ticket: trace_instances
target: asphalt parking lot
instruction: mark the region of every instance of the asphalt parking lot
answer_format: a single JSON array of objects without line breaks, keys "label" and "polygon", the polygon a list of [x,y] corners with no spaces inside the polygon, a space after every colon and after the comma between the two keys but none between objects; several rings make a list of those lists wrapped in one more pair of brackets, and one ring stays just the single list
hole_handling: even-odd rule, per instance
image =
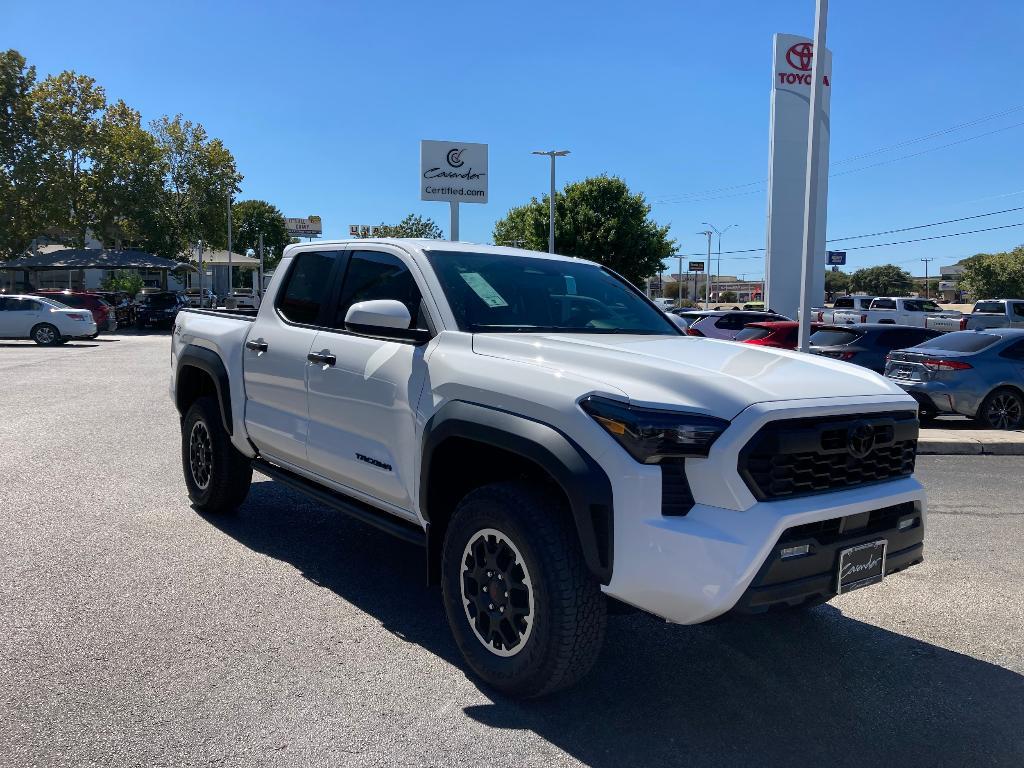
[{"label": "asphalt parking lot", "polygon": [[925,564],[803,615],[693,627],[668,626],[644,614],[612,617],[598,668],[580,687],[541,702],[515,703],[481,688],[463,672],[435,590],[424,586],[422,551],[325,510],[258,476],[246,505],[234,518],[206,519],[190,509],[180,477],[177,416],[168,398],[169,337],[155,335],[106,337],[50,349],[16,342],[0,344],[0,506],[6,517],[0,539],[0,706],[0,765],[166,765],[681,766],[774,765],[899,766],[1024,765],[1024,509],[1024,456],[925,456],[918,463],[931,503]]}]

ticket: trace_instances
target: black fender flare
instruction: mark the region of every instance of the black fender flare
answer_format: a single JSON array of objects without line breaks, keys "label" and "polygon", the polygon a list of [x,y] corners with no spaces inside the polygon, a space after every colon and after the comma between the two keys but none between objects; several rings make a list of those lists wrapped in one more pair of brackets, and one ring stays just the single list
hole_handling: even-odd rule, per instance
[{"label": "black fender flare", "polygon": [[175,400],[180,414],[184,416],[179,399],[181,375],[183,370],[188,367],[194,367],[208,374],[213,381],[220,407],[223,426],[229,436],[233,435],[233,430],[229,376],[222,360],[217,353],[209,349],[196,345],[188,344],[178,356],[177,367],[175,374]]},{"label": "black fender flare", "polygon": [[587,567],[601,583],[607,585],[611,580],[613,564],[613,498],[611,482],[601,466],[568,436],[552,425],[510,412],[466,401],[450,401],[434,414],[425,426],[422,441],[422,458],[419,493],[420,511],[427,523],[428,551],[439,551],[439,542],[431,541],[429,498],[430,468],[434,452],[446,439],[454,437],[469,439],[512,452],[541,467],[562,489],[569,501],[570,508]]}]

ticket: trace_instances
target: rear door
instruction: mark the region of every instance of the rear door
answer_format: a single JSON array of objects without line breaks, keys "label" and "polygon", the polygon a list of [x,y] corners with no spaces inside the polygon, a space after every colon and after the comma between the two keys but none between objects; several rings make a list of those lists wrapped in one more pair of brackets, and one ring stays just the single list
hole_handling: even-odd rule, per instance
[{"label": "rear door", "polygon": [[307,385],[308,356],[319,329],[326,325],[329,306],[343,260],[344,249],[314,251],[302,251],[291,259],[285,279],[275,299],[275,306],[266,308],[258,316],[248,334],[243,353],[243,372],[246,395],[245,421],[248,434],[262,454],[278,461],[305,469],[308,428]]},{"label": "rear door", "polygon": [[331,362],[310,364],[308,376],[309,410],[308,460],[311,470],[333,482],[392,505],[401,513],[413,518],[416,460],[419,451],[415,407],[425,380],[427,346],[406,341],[370,337],[345,330],[344,318],[352,303],[389,298],[403,303],[409,311],[413,328],[429,329],[422,280],[416,264],[402,251],[381,246],[360,248],[354,245],[348,250],[346,270],[336,308],[327,328],[318,333],[312,349]]}]

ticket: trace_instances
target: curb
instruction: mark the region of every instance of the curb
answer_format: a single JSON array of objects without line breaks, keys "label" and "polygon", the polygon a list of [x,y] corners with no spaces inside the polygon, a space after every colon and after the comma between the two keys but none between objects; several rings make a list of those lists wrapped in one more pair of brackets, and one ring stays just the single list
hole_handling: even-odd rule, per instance
[{"label": "curb", "polygon": [[986,443],[979,440],[970,438],[952,439],[938,437],[930,439],[921,436],[918,443],[917,455],[987,455],[1024,456],[1024,439],[1016,441]]}]

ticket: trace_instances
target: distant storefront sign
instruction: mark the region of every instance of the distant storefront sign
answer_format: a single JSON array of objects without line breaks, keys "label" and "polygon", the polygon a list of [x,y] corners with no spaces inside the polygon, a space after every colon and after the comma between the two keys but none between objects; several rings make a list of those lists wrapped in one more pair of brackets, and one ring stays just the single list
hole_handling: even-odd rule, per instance
[{"label": "distant storefront sign", "polygon": [[705,261],[690,261],[688,267],[689,271],[696,272],[703,272],[705,269]]},{"label": "distant storefront sign", "polygon": [[286,218],[286,227],[289,235],[295,237],[318,237],[322,235],[322,225],[320,216],[313,215],[303,218]]}]

